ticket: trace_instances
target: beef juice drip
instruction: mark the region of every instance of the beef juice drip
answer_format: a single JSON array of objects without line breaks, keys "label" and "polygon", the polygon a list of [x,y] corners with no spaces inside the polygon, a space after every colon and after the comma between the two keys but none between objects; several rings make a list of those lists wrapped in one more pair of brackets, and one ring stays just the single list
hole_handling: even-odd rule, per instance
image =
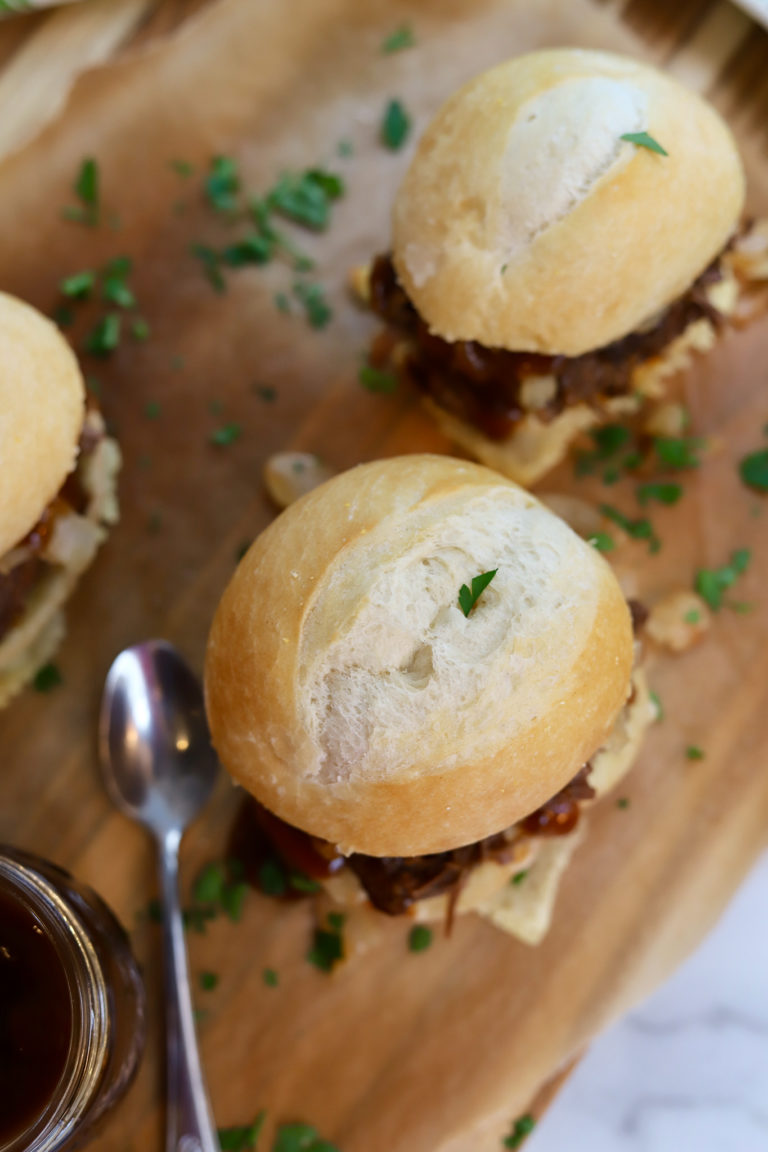
[{"label": "beef juice drip", "polygon": [[0,1146],[4,1146],[36,1123],[55,1096],[67,1063],[73,1028],[71,993],[62,960],[54,943],[34,913],[15,899],[0,885]]}]

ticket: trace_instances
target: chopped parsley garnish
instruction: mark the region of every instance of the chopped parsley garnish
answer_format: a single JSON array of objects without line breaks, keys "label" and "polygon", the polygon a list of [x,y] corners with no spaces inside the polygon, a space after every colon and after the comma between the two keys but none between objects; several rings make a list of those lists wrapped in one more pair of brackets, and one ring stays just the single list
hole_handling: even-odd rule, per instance
[{"label": "chopped parsley garnish", "polygon": [[599,551],[604,553],[612,551],[616,547],[615,542],[612,536],[606,532],[598,531],[591,535],[587,542]]},{"label": "chopped parsley garnish", "polygon": [[250,1152],[255,1148],[266,1117],[265,1111],[260,1111],[252,1124],[245,1126],[236,1126],[218,1129],[217,1133],[220,1147],[223,1152]]},{"label": "chopped parsley garnish", "polygon": [[666,482],[650,482],[639,485],[636,493],[639,504],[643,507],[653,500],[666,505],[672,505],[678,502],[684,492],[680,483]]},{"label": "chopped parsley garnish", "polygon": [[58,326],[63,329],[71,326],[74,322],[75,318],[75,314],[72,308],[67,305],[60,305],[55,310],[53,314],[53,319]]},{"label": "chopped parsley garnish", "polygon": [[368,362],[364,362],[359,368],[358,379],[360,384],[369,391],[375,393],[391,394],[397,390],[398,382],[396,374],[392,372],[376,368]]},{"label": "chopped parsley garnish", "polygon": [[272,1152],[339,1152],[336,1146],[318,1136],[317,1130],[313,1126],[303,1123],[282,1124],[275,1135]]},{"label": "chopped parsley garnish", "polygon": [[616,804],[617,808],[622,809],[627,809],[630,804],[629,798],[625,797],[621,797],[617,799]]},{"label": "chopped parsley garnish", "polygon": [[701,611],[697,608],[692,608],[685,613],[684,620],[686,623],[693,624],[700,622],[701,618]]},{"label": "chopped parsley garnish", "polygon": [[320,890],[319,883],[299,870],[286,867],[277,857],[269,857],[260,864],[258,876],[259,889],[266,895],[276,897],[283,896],[289,889],[304,894],[312,894]]},{"label": "chopped parsley garnish", "polygon": [[105,357],[110,355],[119,345],[121,330],[121,319],[117,314],[111,313],[104,316],[96,325],[87,338],[85,344],[85,351],[93,355]]},{"label": "chopped parsley garnish", "polygon": [[337,147],[337,152],[339,156],[344,158],[352,156],[354,153],[354,143],[350,140],[345,138],[340,140]]},{"label": "chopped parsley garnish", "polygon": [[692,437],[654,437],[654,447],[659,460],[668,467],[675,469],[685,469],[699,467],[700,463],[699,453],[706,443],[704,439]]},{"label": "chopped parsley garnish", "polygon": [[199,981],[201,989],[205,991],[211,991],[215,989],[219,982],[219,975],[215,972],[206,970],[200,973]]},{"label": "chopped parsley garnish", "polygon": [[210,439],[211,443],[217,446],[224,447],[232,444],[239,439],[242,433],[241,425],[235,422],[229,422],[214,430],[211,434]]},{"label": "chopped parsley garnish", "polygon": [[621,135],[620,139],[664,156],[669,156],[668,152],[649,134],[645,131],[636,133],[626,133]]},{"label": "chopped parsley garnish", "polygon": [[137,317],[132,321],[131,328],[131,333],[134,339],[138,342],[144,342],[150,337],[150,327],[147,321],[141,317]]},{"label": "chopped parsley garnish", "polygon": [[655,534],[650,521],[646,518],[631,519],[612,506],[603,504],[600,508],[601,513],[615,523],[633,539],[648,541],[650,552],[657,552],[661,545]]},{"label": "chopped parsley garnish", "polygon": [[214,156],[211,161],[208,175],[205,181],[205,191],[208,201],[216,211],[226,214],[233,214],[238,208],[237,194],[240,188],[240,181],[236,162],[233,158],[225,156]]},{"label": "chopped parsley garnish", "polygon": [[146,913],[148,919],[154,923],[162,923],[163,917],[163,908],[162,903],[159,899],[155,897],[148,902]]},{"label": "chopped parsley garnish", "polygon": [[270,987],[277,987],[279,983],[279,975],[275,969],[268,967],[263,970],[262,977],[264,984]]},{"label": "chopped parsley garnish", "polygon": [[742,481],[748,486],[760,492],[768,492],[768,449],[764,449],[748,455],[741,460],[739,470]]},{"label": "chopped parsley garnish", "polygon": [[33,684],[36,691],[42,693],[48,693],[63,683],[63,678],[59,668],[54,662],[48,662],[39,668],[34,677]]},{"label": "chopped parsley garnish", "polygon": [[267,403],[274,403],[277,397],[277,392],[274,386],[254,384],[252,387],[253,392],[262,400]]},{"label": "chopped parsley garnish", "polygon": [[613,483],[619,479],[621,471],[630,471],[638,467],[641,462],[641,455],[631,446],[631,433],[629,429],[619,424],[608,424],[588,432],[595,446],[590,451],[581,451],[576,454],[575,472],[578,477],[593,474],[605,465],[602,478],[605,483]]},{"label": "chopped parsley garnish", "polygon": [[301,173],[285,173],[265,198],[268,208],[299,224],[316,231],[321,231],[328,227],[332,202],[343,196],[345,189],[344,182],[340,176],[320,168],[314,168]]},{"label": "chopped parsley garnish", "polygon": [[459,605],[463,613],[467,618],[482,593],[496,575],[498,568],[472,578],[471,586],[462,585],[459,591],[458,596]]},{"label": "chopped parsley garnish", "polygon": [[696,761],[704,759],[705,755],[704,751],[698,746],[691,745],[686,748],[686,757],[687,759]]},{"label": "chopped parsley garnish", "polygon": [[531,1114],[527,1113],[517,1118],[513,1123],[512,1130],[503,1142],[504,1149],[518,1149],[522,1144],[526,1137],[534,1130],[536,1122],[534,1118]]},{"label": "chopped parsley garnish", "polygon": [[200,261],[206,278],[217,293],[224,293],[226,289],[226,284],[220,268],[221,259],[219,253],[208,246],[200,244],[193,244],[190,249],[191,254]]},{"label": "chopped parsley garnish", "polygon": [[288,314],[291,310],[290,300],[287,294],[283,292],[279,292],[275,294],[274,299],[275,306],[280,313]]},{"label": "chopped parsley garnish", "polygon": [[529,874],[529,870],[525,869],[513,875],[510,880],[510,885],[517,886],[523,883]]},{"label": "chopped parsley garnish", "polygon": [[98,223],[100,207],[100,180],[98,164],[94,158],[86,158],[82,163],[74,185],[74,190],[81,203],[76,206],[69,206],[64,209],[62,214],[67,219],[93,226]]},{"label": "chopped parsley garnish", "polygon": [[407,140],[411,127],[411,120],[402,104],[397,100],[390,100],[385,110],[381,125],[380,134],[382,143],[389,149],[393,151],[399,150]]},{"label": "chopped parsley garnish", "polygon": [[649,694],[650,699],[654,706],[656,711],[656,722],[661,722],[664,718],[664,712],[661,700],[658,694],[654,691],[650,691]]},{"label": "chopped parsley garnish", "polygon": [[222,893],[221,900],[221,904],[225,913],[231,921],[236,923],[240,921],[244,903],[248,888],[247,882],[242,881],[238,881],[226,885]]},{"label": "chopped parsley garnish", "polygon": [[96,279],[96,275],[93,271],[85,270],[67,277],[61,281],[59,286],[60,290],[63,295],[73,299],[86,299],[92,292]]},{"label": "chopped parsley garnish", "polygon": [[327,918],[327,928],[318,928],[314,930],[313,943],[307,954],[307,960],[321,971],[330,972],[344,957],[344,945],[342,935],[344,919],[342,914],[330,913]]},{"label": "chopped parsley garnish", "polygon": [[194,170],[193,166],[188,162],[178,159],[170,161],[170,166],[174,172],[183,178],[188,178],[193,174]]},{"label": "chopped parsley garnish", "polygon": [[724,592],[734,584],[739,575],[743,574],[749,564],[751,557],[750,549],[739,549],[732,553],[730,563],[718,569],[701,569],[697,572],[695,580],[695,589],[710,608],[716,611],[722,606]]},{"label": "chopped parsley garnish", "polygon": [[268,238],[259,233],[254,233],[223,250],[220,257],[222,261],[231,267],[240,267],[251,264],[262,265],[267,263],[272,259],[274,252],[274,243]]},{"label": "chopped parsley garnish", "polygon": [[383,40],[380,51],[384,54],[393,54],[410,47],[414,46],[416,42],[412,28],[407,24],[402,24]]},{"label": "chopped parsley garnish", "polygon": [[198,875],[192,890],[192,896],[195,903],[204,905],[220,903],[226,882],[226,873],[223,864],[212,862],[205,865]]},{"label": "chopped parsley garnish", "polygon": [[309,283],[299,282],[294,285],[293,294],[303,307],[310,326],[316,329],[322,329],[328,324],[333,315],[332,310],[326,301],[323,287],[318,283]]},{"label": "chopped parsley garnish", "polygon": [[116,275],[109,275],[104,280],[102,286],[102,293],[104,300],[123,308],[133,308],[136,304],[136,299],[134,293],[126,283],[123,277]]},{"label": "chopped parsley garnish", "polygon": [[154,420],[158,419],[161,413],[161,407],[158,401],[150,401],[145,404],[144,413],[147,419]]},{"label": "chopped parsley garnish", "polygon": [[408,947],[410,952],[420,952],[425,950],[430,947],[433,937],[433,932],[427,925],[421,924],[416,924],[410,929],[408,940]]}]

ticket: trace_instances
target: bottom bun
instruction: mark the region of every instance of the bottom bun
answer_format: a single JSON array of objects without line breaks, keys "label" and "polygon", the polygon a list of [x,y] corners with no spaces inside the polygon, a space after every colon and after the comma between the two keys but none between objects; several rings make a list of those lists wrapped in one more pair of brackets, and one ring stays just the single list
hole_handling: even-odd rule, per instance
[{"label": "bottom bun", "polygon": [[[34,678],[37,671],[53,657],[65,634],[65,621],[62,609],[82,574],[92,562],[99,546],[107,536],[107,526],[117,520],[116,479],[120,464],[119,448],[113,440],[104,436],[78,466],[78,478],[88,499],[88,504],[84,514],[66,513],[57,518],[53,535],[47,547],[45,571],[30,593],[21,616],[0,641],[0,708]],[[91,412],[87,418],[94,431],[103,432],[103,424],[98,413]]]}]

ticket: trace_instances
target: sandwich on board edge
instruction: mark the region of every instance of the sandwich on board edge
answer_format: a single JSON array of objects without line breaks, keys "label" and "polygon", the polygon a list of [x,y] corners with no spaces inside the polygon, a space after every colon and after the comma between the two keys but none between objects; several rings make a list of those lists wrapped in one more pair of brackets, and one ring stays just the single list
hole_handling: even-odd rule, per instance
[{"label": "sandwich on board edge", "polygon": [[0,292],[0,456],[4,475],[0,491],[0,708],[50,660],[65,635],[64,604],[118,516],[115,482],[121,459],[116,442],[107,436],[103,420],[95,406],[86,407],[85,387],[76,358],[57,327],[28,304]]},{"label": "sandwich on board edge", "polygon": [[[206,704],[213,741],[224,767],[259,801],[264,828],[286,863],[310,872],[342,907],[370,904],[386,913],[442,921],[472,909],[530,944],[540,941],[548,926],[559,877],[582,831],[581,810],[614,786],[630,768],[654,713],[633,637],[632,613],[607,562],[562,521],[516,484],[482,466],[446,457],[416,455],[364,464],[332,479],[292,504],[255,540],[224,593],[212,623],[205,663]],[[495,572],[470,604],[480,576]]]},{"label": "sandwich on board edge", "polygon": [[597,424],[626,417],[663,396],[666,379],[715,343],[719,330],[748,313],[757,282],[768,282],[768,221],[740,225],[745,183],[739,152],[728,128],[710,105],[670,77],[632,59],[597,51],[561,49],[533,52],[495,67],[467,83],[445,103],[424,133],[394,203],[392,251],[352,277],[357,291],[388,324],[369,354],[374,367],[394,367],[423,394],[428,408],[447,435],[465,451],[526,486],[533,483],[562,459],[572,439]]}]

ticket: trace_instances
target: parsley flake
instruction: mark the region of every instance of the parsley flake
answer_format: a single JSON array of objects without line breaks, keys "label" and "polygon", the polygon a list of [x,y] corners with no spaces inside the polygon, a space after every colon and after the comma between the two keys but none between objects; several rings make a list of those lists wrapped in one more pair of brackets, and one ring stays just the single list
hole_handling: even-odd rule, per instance
[{"label": "parsley flake", "polygon": [[61,281],[59,287],[62,294],[67,297],[74,299],[85,299],[89,297],[91,293],[95,283],[96,276],[94,272],[89,270],[82,271],[71,275]]},{"label": "parsley flake", "polygon": [[339,1152],[335,1145],[319,1137],[315,1127],[301,1122],[281,1125],[275,1136],[272,1152]]},{"label": "parsley flake", "polygon": [[654,447],[657,455],[662,463],[673,469],[685,469],[699,467],[701,461],[698,454],[707,442],[702,438],[670,437],[654,437]]},{"label": "parsley flake", "polygon": [[63,678],[59,668],[54,662],[48,662],[40,667],[35,674],[33,682],[34,689],[38,692],[43,693],[47,693],[60,686],[63,682]]},{"label": "parsley flake", "polygon": [[740,549],[732,552],[730,564],[718,569],[700,569],[697,573],[695,579],[695,589],[710,608],[716,611],[722,606],[724,593],[748,567],[751,557],[750,549]]},{"label": "parsley flake", "polygon": [[151,331],[148,323],[143,317],[137,317],[132,321],[131,328],[131,333],[134,339],[138,342],[144,342],[149,338]]},{"label": "parsley flake", "polygon": [[465,617],[469,616],[470,612],[485,589],[490,583],[499,569],[495,569],[472,578],[471,587],[462,584],[458,595],[459,605]]},{"label": "parsley flake", "polygon": [[588,538],[587,542],[597,550],[604,553],[612,551],[616,547],[615,542],[612,536],[606,532],[598,531]]},{"label": "parsley flake", "polygon": [[293,221],[315,231],[325,230],[329,222],[332,202],[343,196],[345,189],[344,180],[335,173],[319,168],[313,168],[300,173],[285,173],[266,197],[267,207]]},{"label": "parsley flake", "polygon": [[233,214],[238,208],[237,196],[240,186],[240,181],[236,162],[233,158],[219,155],[211,159],[209,171],[205,183],[205,193],[210,204],[216,211],[225,214]]},{"label": "parsley flake", "polygon": [[669,156],[668,152],[649,134],[645,131],[636,133],[626,133],[621,135],[620,139],[664,156]]},{"label": "parsley flake", "polygon": [[220,256],[218,252],[208,246],[200,244],[193,244],[190,249],[191,254],[200,261],[205,276],[216,292],[220,294],[226,292],[226,284],[220,268]]},{"label": "parsley flake", "polygon": [[194,172],[193,165],[185,161],[177,159],[170,161],[170,166],[174,172],[183,178],[189,178]]},{"label": "parsley flake", "polygon": [[251,264],[262,265],[267,263],[271,260],[274,253],[274,241],[257,232],[242,239],[222,251],[220,259],[230,267],[240,267]]},{"label": "parsley flake", "polygon": [[136,304],[136,299],[133,292],[121,276],[112,275],[105,278],[102,285],[102,293],[104,300],[123,308],[133,308]]},{"label": "parsley flake", "polygon": [[692,745],[686,748],[686,758],[693,761],[701,760],[705,758],[705,753],[700,747]]},{"label": "parsley flake", "polygon": [[82,163],[74,185],[74,191],[81,203],[76,206],[71,206],[64,208],[62,214],[67,219],[94,226],[98,223],[100,207],[100,181],[98,164],[94,158],[86,158]]},{"label": "parsley flake", "polygon": [[206,970],[200,973],[199,981],[201,989],[205,991],[211,991],[215,989],[219,982],[219,975],[215,972]]},{"label": "parsley flake", "polygon": [[312,328],[319,329],[326,327],[332,317],[333,313],[325,298],[324,289],[319,283],[305,283],[299,282],[293,286],[293,294],[303,307],[308,321]]},{"label": "parsley flake", "polygon": [[145,404],[144,410],[144,414],[147,419],[154,420],[158,419],[161,413],[161,407],[158,401],[150,401]]},{"label": "parsley flake", "polygon": [[250,1152],[255,1148],[266,1117],[265,1111],[260,1111],[252,1124],[245,1126],[236,1126],[218,1129],[217,1133],[221,1152]]},{"label": "parsley flake", "polygon": [[276,970],[268,967],[263,970],[262,977],[264,984],[270,987],[277,987],[279,983],[279,975]]},{"label": "parsley flake", "polygon": [[410,929],[408,940],[408,947],[410,952],[420,952],[426,950],[432,944],[433,936],[432,930],[426,925],[422,924],[416,924]]},{"label": "parsley flake", "polygon": [[656,713],[656,722],[661,722],[664,718],[664,712],[661,700],[658,694],[654,691],[650,691],[649,694],[650,699],[654,706]]},{"label": "parsley flake", "polygon": [[358,375],[359,383],[367,390],[373,393],[390,394],[396,392],[398,385],[398,380],[396,374],[392,372],[376,368],[368,362],[364,362],[360,367]]},{"label": "parsley flake", "polygon": [[512,1131],[503,1141],[503,1147],[506,1149],[518,1149],[522,1144],[526,1137],[534,1130],[536,1122],[533,1116],[527,1113],[519,1117],[513,1122]]},{"label": "parsley flake", "polygon": [[768,449],[764,449],[743,457],[740,463],[739,470],[742,481],[748,486],[760,492],[768,492]]},{"label": "parsley flake", "polygon": [[381,45],[381,52],[386,55],[395,53],[414,46],[416,42],[412,28],[407,24],[402,24],[384,39]]},{"label": "parsley flake", "polygon": [[210,862],[204,866],[198,875],[192,890],[193,901],[198,904],[214,904],[220,902],[226,881],[226,876],[224,868],[221,864]]},{"label": "parsley flake", "polygon": [[239,439],[242,433],[241,425],[235,422],[228,422],[212,432],[210,436],[210,442],[217,446],[224,447],[232,444]]},{"label": "parsley flake", "polygon": [[517,886],[523,883],[529,874],[529,870],[525,869],[513,875],[510,880],[510,885]]},{"label": "parsley flake", "polygon": [[108,357],[119,345],[121,330],[121,319],[117,314],[111,313],[103,317],[97,324],[86,339],[85,346],[85,351],[95,356]]},{"label": "parsley flake", "polygon": [[643,507],[653,500],[666,505],[673,505],[679,501],[683,493],[682,486],[678,483],[659,483],[649,482],[639,486],[636,493],[638,501]]},{"label": "parsley flake", "polygon": [[383,144],[389,149],[393,151],[399,150],[407,140],[411,127],[411,120],[402,104],[397,100],[391,100],[386,107],[380,130],[380,137]]},{"label": "parsley flake", "polygon": [[601,513],[615,523],[633,539],[648,540],[650,552],[656,552],[661,547],[660,542],[656,536],[650,521],[646,518],[631,519],[612,506],[603,504],[600,508]]},{"label": "parsley flake", "polygon": [[344,945],[342,935],[342,931],[344,919],[343,915],[330,913],[327,918],[328,928],[315,928],[312,946],[307,954],[307,960],[321,971],[330,972],[344,957]]},{"label": "parsley flake", "polygon": [[630,806],[630,802],[629,798],[625,797],[621,797],[617,799],[616,804],[617,808],[624,810]]}]

